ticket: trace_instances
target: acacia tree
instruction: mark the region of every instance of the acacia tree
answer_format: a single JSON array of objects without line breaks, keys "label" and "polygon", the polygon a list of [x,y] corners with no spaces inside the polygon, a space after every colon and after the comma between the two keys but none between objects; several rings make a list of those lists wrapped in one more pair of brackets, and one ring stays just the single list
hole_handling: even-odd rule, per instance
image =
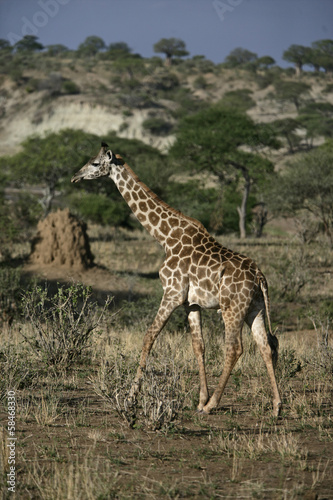
[{"label": "acacia tree", "polygon": [[301,100],[301,96],[307,93],[311,88],[309,85],[303,82],[290,81],[278,80],[274,85],[276,93],[276,99],[283,101],[291,101],[295,106],[297,111],[299,111]]},{"label": "acacia tree", "polygon": [[329,39],[323,39],[325,40],[320,40],[312,43],[311,58],[310,56],[311,64],[314,66],[315,70],[319,70],[321,66],[326,72],[333,72],[333,40]]},{"label": "acacia tree", "polygon": [[4,39],[0,39],[0,52],[2,51],[11,52],[12,50],[13,49],[8,40]]},{"label": "acacia tree", "polygon": [[126,42],[114,42],[109,44],[107,52],[108,57],[114,59],[124,57],[128,57],[132,51],[132,50],[128,45]]},{"label": "acacia tree", "polygon": [[80,44],[78,48],[78,54],[83,57],[91,57],[95,56],[98,52],[106,48],[105,41],[104,43],[103,39],[97,36],[88,36],[85,40],[85,41]]},{"label": "acacia tree", "polygon": [[186,43],[180,39],[175,38],[171,38],[167,39],[163,37],[159,42],[155,43],[153,47],[154,48],[154,52],[159,53],[164,53],[166,57],[166,62],[165,60],[166,65],[171,65],[173,57],[183,57],[189,54],[186,49]]},{"label": "acacia tree", "polygon": [[256,60],[256,64],[257,63],[259,69],[263,69],[267,70],[268,69],[272,66],[276,64],[276,63],[275,59],[270,56],[263,56]]},{"label": "acacia tree", "polygon": [[296,69],[296,74],[299,76],[302,72],[303,66],[309,62],[310,52],[311,48],[302,45],[292,44],[287,50],[283,52],[283,59],[294,64]]},{"label": "acacia tree", "polygon": [[65,45],[61,44],[54,44],[52,45],[48,45],[47,48],[47,55],[52,56],[50,57],[62,56],[69,52],[69,50]]},{"label": "acacia tree", "polygon": [[306,130],[306,137],[309,142],[309,146],[312,147],[313,139],[317,137],[333,138],[333,104],[326,102],[311,102],[301,108],[297,121],[301,127]]},{"label": "acacia tree", "polygon": [[237,47],[231,51],[229,55],[225,58],[225,62],[226,62],[228,66],[233,67],[239,66],[245,64],[253,62],[257,60],[257,54],[250,51],[246,49],[240,48],[242,47]]},{"label": "acacia tree", "polygon": [[87,153],[93,148],[87,146],[91,143],[94,144],[100,140],[97,136],[86,134],[81,131],[77,131],[69,129],[65,129],[58,133],[53,133],[45,137],[31,137],[25,140],[22,144],[22,151],[10,157],[2,157],[2,168],[8,172],[8,179],[17,186],[25,188],[30,185],[38,185],[45,191],[40,201],[45,216],[51,210],[52,204],[56,194],[56,190],[62,190],[69,182],[70,175],[73,167],[84,163],[89,157]]},{"label": "acacia tree", "polygon": [[25,35],[22,39],[15,43],[14,47],[15,51],[27,53],[38,52],[44,49],[44,46],[39,42],[38,41],[38,37],[33,35]]},{"label": "acacia tree", "polygon": [[288,117],[287,118],[279,119],[271,123],[273,130],[275,130],[276,134],[285,138],[289,147],[289,151],[292,155],[295,151],[295,147],[297,147],[301,141],[301,137],[295,133],[300,124],[298,121]]},{"label": "acacia tree", "polygon": [[248,211],[248,202],[250,193],[253,187],[263,181],[267,175],[273,172],[273,164],[259,153],[261,146],[266,145],[273,147],[280,147],[273,132],[264,125],[256,125],[247,115],[223,108],[213,107],[188,117],[180,123],[176,140],[170,150],[170,156],[181,160],[182,165],[187,164],[197,171],[209,171],[217,176],[223,188],[227,181],[235,183],[235,189],[240,188],[242,193],[241,203],[237,208],[239,219],[239,227],[241,239],[246,237],[246,222]]}]

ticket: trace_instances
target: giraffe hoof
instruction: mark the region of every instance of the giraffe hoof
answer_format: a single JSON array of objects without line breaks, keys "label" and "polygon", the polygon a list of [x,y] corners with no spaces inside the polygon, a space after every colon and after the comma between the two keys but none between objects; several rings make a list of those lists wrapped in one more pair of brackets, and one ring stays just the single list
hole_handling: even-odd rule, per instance
[{"label": "giraffe hoof", "polygon": [[273,412],[273,416],[277,418],[278,417],[280,416],[282,408],[282,403],[278,403],[274,408]]},{"label": "giraffe hoof", "polygon": [[197,414],[198,413],[202,415],[209,415],[209,412],[204,410],[203,408],[201,409],[198,408],[197,410]]}]

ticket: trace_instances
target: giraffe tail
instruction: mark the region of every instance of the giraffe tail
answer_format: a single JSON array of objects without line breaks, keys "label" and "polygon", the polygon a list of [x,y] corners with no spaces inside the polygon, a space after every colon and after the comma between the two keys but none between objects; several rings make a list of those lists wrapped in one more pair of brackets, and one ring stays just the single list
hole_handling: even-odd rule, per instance
[{"label": "giraffe tail", "polygon": [[266,279],[263,274],[259,271],[258,276],[260,286],[264,299],[267,320],[269,331],[269,332],[273,337],[273,335],[270,317],[270,300],[268,291],[268,287]]}]

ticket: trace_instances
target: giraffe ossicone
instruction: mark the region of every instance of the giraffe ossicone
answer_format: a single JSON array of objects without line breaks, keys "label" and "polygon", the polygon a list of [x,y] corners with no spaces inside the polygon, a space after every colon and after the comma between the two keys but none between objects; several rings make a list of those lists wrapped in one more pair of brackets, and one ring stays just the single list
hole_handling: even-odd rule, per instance
[{"label": "giraffe ossicone", "polygon": [[[131,389],[130,397],[135,398],[139,391],[142,377],[150,351],[158,335],[175,309],[182,305],[186,308],[191,331],[193,349],[199,366],[200,388],[198,410],[207,414],[218,405],[232,370],[243,351],[242,342],[242,329],[244,322],[248,323],[265,363],[273,394],[273,414],[278,417],[281,407],[281,400],[275,377],[275,369],[278,353],[278,340],[272,333],[270,321],[270,306],[266,279],[254,261],[238,253],[224,247],[212,237],[200,222],[179,212],[163,201],[145,185],[119,155],[113,153],[105,142],[98,153],[72,177],[72,182],[77,182],[82,179],[89,180],[104,176],[110,177],[116,185],[120,193],[142,226],[164,247],[166,258],[159,272],[164,292],[159,308],[153,323],[145,334],[138,370]],[[225,326],[225,361],[218,385],[210,398],[208,391],[204,356],[205,348],[202,333],[200,311],[203,308],[220,310]],[[268,332],[265,326],[265,316],[268,320]]]}]

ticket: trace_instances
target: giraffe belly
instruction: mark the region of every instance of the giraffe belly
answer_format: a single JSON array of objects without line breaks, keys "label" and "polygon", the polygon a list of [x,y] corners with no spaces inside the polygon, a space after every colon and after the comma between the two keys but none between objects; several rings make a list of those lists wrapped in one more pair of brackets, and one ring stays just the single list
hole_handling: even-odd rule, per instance
[{"label": "giraffe belly", "polygon": [[219,309],[218,290],[214,285],[211,289],[204,289],[198,285],[196,285],[190,282],[189,286],[188,295],[188,299],[189,305],[197,305],[203,308],[212,309]]}]

